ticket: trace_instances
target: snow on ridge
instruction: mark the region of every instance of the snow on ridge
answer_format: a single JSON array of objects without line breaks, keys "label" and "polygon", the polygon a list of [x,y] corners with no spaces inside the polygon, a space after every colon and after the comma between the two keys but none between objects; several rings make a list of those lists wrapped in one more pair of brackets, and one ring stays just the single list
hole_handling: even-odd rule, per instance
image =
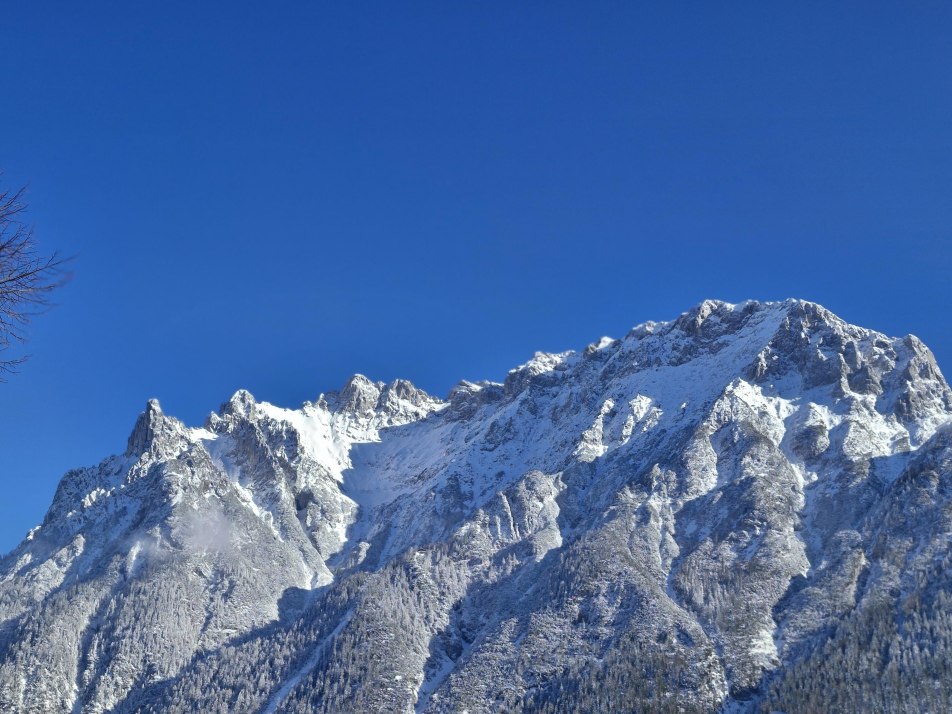
[{"label": "snow on ridge", "polygon": [[528,374],[533,376],[556,370],[567,365],[572,357],[576,355],[576,351],[571,350],[558,353],[552,353],[539,351],[535,352],[532,358],[523,364],[509,371],[508,375]]},{"label": "snow on ridge", "polygon": [[[407,681],[418,671],[418,709],[464,681],[471,653],[453,659],[452,670],[426,669],[428,644],[461,646],[452,627],[439,639],[434,628],[451,623],[458,604],[462,623],[479,625],[471,660],[479,664],[498,614],[513,626],[501,644],[530,654],[557,650],[559,633],[592,634],[590,623],[615,623],[616,603],[588,595],[635,572],[645,585],[663,588],[645,599],[652,621],[673,637],[656,641],[661,649],[678,648],[682,624],[694,642],[720,641],[709,657],[729,673],[709,676],[722,700],[740,676],[753,677],[776,665],[785,645],[815,626],[823,568],[837,568],[839,532],[862,524],[836,501],[851,498],[844,475],[883,492],[918,444],[909,432],[952,420],[952,404],[942,407],[944,382],[913,340],[878,344],[877,334],[847,325],[802,301],[732,304],[706,300],[671,323],[653,323],[622,340],[601,339],[582,352],[538,353],[500,385],[461,383],[444,403],[399,380],[388,385],[355,375],[342,390],[298,409],[283,409],[240,390],[202,427],[187,429],[151,405],[128,455],[64,478],[53,517],[16,554],[6,578],[33,598],[8,589],[5,602],[31,607],[74,571],[108,563],[100,554],[107,546],[125,557],[123,570],[97,598],[135,592],[121,578],[149,578],[153,542],[176,565],[177,588],[207,595],[209,619],[190,630],[210,649],[279,617],[292,621],[321,586],[363,567],[374,606],[407,576],[425,608],[388,672],[388,682]],[[254,707],[277,708],[333,651],[332,643],[353,618],[363,628],[379,607],[348,607],[296,650],[295,666]],[[533,584],[571,560],[543,556],[559,547],[596,565],[577,582],[558,576],[582,611],[550,609],[550,599],[536,600],[517,569],[534,562]],[[519,598],[496,598],[485,620],[463,595],[474,581],[508,578],[512,571]],[[83,614],[75,642],[89,638],[87,680],[101,651],[99,625]],[[533,651],[519,618],[528,612],[554,640]],[[188,520],[212,521],[224,544],[187,535]],[[788,583],[798,574],[812,586],[783,599]],[[222,557],[237,563],[226,583],[213,565]],[[613,571],[619,547],[637,568]],[[803,616],[801,625],[774,615],[776,606]],[[433,543],[461,545],[459,561],[450,550],[427,550]],[[123,692],[102,670],[103,692]],[[187,642],[175,656],[189,662],[195,649]],[[413,560],[379,571],[414,548]],[[81,679],[70,669],[62,679],[69,686]],[[742,576],[725,589],[723,572]],[[70,703],[96,692],[73,690]],[[391,633],[407,635],[405,622]]]},{"label": "snow on ridge", "polygon": [[342,471],[351,464],[348,455],[351,444],[361,440],[372,441],[379,439],[376,430],[366,425],[362,434],[354,435],[348,438],[348,424],[326,409],[319,406],[306,406],[298,410],[277,407],[267,402],[260,402],[259,407],[265,415],[276,421],[289,423],[301,437],[303,447],[311,458],[328,468],[335,477],[340,481]]}]

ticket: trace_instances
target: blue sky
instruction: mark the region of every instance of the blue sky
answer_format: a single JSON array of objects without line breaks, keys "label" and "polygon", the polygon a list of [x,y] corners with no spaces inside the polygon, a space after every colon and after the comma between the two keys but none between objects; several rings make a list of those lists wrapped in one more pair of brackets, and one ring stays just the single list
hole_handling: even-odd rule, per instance
[{"label": "blue sky", "polygon": [[240,386],[281,405],[294,405],[338,386],[354,371],[387,381],[400,375],[441,396],[459,379],[498,379],[537,350],[580,348],[604,334],[618,336],[640,321],[671,318],[708,296],[731,300],[801,297],[821,302],[848,320],[894,334],[917,333],[952,372],[952,288],[952,5],[943,2],[873,3],[106,3],[10,3],[0,28],[3,98],[0,113],[0,167],[5,188],[29,184],[30,217],[42,246],[76,254],[73,281],[58,294],[58,307],[35,322],[23,372],[0,388],[0,551],[8,550],[42,517],[63,471],[120,451],[146,398],[159,397],[166,411],[196,425]]}]

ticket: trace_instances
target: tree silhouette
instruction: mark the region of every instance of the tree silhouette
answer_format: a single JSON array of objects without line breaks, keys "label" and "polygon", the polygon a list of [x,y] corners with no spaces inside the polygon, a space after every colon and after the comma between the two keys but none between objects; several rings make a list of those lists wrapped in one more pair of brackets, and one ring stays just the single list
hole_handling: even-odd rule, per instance
[{"label": "tree silhouette", "polygon": [[23,200],[24,188],[13,192],[0,190],[0,382],[8,374],[15,371],[27,356],[9,358],[5,355],[11,347],[26,341],[26,329],[32,318],[50,305],[50,294],[68,279],[63,267],[68,260],[56,252],[45,254],[36,245],[32,228],[22,220],[25,207]]}]

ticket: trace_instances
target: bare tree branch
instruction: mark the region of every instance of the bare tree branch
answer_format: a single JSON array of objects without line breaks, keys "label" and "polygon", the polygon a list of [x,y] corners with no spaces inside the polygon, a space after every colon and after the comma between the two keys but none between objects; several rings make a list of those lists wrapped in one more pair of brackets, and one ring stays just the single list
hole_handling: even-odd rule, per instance
[{"label": "bare tree branch", "polygon": [[24,188],[14,192],[0,190],[0,382],[4,375],[14,372],[27,357],[5,358],[3,354],[14,345],[26,342],[26,329],[32,318],[50,306],[50,294],[69,279],[65,266],[69,260],[58,253],[46,254],[40,252],[35,242],[32,228],[20,219],[26,208],[23,200]]}]

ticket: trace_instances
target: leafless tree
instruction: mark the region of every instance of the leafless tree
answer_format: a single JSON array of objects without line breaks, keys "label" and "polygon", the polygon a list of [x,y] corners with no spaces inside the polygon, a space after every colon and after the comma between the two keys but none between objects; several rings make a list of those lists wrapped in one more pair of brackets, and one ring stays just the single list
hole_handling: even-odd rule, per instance
[{"label": "leafless tree", "polygon": [[0,190],[0,380],[13,371],[27,358],[23,356],[8,358],[7,353],[12,346],[25,341],[27,327],[32,318],[50,305],[49,299],[52,292],[67,280],[68,274],[64,270],[67,259],[56,252],[49,254],[41,252],[36,245],[32,227],[22,221],[25,206],[23,199],[24,189],[13,192]]}]

